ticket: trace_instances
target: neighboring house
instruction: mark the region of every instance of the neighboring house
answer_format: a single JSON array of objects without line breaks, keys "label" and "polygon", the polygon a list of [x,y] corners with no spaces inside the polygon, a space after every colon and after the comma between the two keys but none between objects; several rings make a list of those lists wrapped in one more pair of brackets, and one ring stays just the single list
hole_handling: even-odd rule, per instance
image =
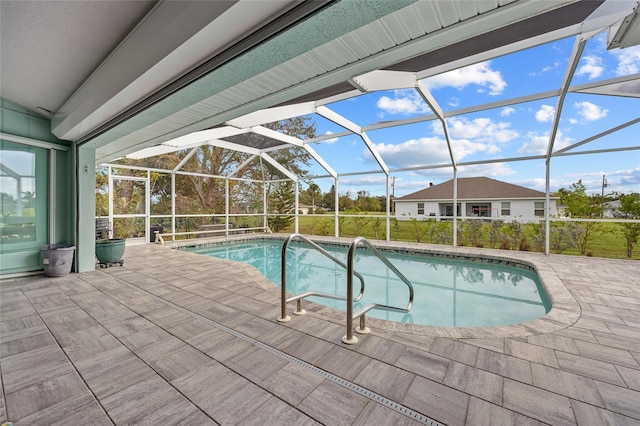
[{"label": "neighboring house", "polygon": [[623,214],[619,212],[619,208],[621,207],[621,203],[620,200],[613,200],[615,201],[608,202],[604,204],[603,217],[608,218],[620,217],[624,216]]},{"label": "neighboring house", "polygon": [[[491,218],[498,218],[509,221],[516,220],[523,222],[533,222],[544,218],[545,210],[545,193],[520,186],[484,177],[474,177],[472,178],[458,178],[457,215],[468,217]],[[397,220],[408,220],[412,218],[423,220],[431,218],[437,220],[453,216],[453,179],[395,199],[395,214]],[[549,215],[557,216],[556,202],[559,197],[551,197]]]},{"label": "neighboring house", "polygon": [[301,203],[299,203],[298,206],[298,213],[301,214],[310,214],[308,213],[312,210],[312,206]]}]

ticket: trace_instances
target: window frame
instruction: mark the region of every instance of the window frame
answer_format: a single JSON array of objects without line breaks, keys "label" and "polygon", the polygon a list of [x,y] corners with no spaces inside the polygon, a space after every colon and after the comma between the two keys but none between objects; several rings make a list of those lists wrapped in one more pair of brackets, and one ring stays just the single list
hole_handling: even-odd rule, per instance
[{"label": "window frame", "polygon": [[509,201],[502,201],[501,204],[501,216],[510,216],[511,214],[511,202]]}]

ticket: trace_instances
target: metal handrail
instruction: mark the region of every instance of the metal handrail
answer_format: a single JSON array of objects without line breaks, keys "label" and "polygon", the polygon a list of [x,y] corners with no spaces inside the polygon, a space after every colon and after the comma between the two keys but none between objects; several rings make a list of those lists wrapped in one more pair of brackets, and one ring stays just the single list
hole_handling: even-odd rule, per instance
[{"label": "metal handrail", "polygon": [[[372,245],[363,237],[356,237],[350,246],[348,251],[347,262],[347,333],[341,340],[347,344],[355,344],[359,340],[353,336],[353,320],[360,317],[360,326],[356,331],[362,334],[365,334],[370,332],[365,323],[365,313],[373,309],[379,309],[396,312],[409,312],[412,308],[414,296],[414,290],[412,284],[379,250]],[[354,265],[355,252],[358,245],[362,245],[369,249],[390,269],[409,287],[409,300],[407,306],[403,308],[374,303],[367,305],[359,310],[354,315],[353,310],[353,302],[355,301],[352,296]]]},{"label": "metal handrail", "polygon": [[[354,271],[352,266],[350,271],[348,275],[347,281],[351,283],[348,291],[352,293],[342,296],[320,292],[308,292],[300,294],[287,298],[286,281],[286,259],[288,246],[294,240],[303,241],[337,264],[349,271],[349,266],[332,255],[320,246],[301,234],[294,233],[285,240],[282,247],[281,280],[281,316],[276,319],[280,322],[286,322],[291,319],[286,313],[286,304],[293,301],[297,302],[295,314],[302,315],[306,312],[301,308],[301,300],[306,297],[315,296],[341,300],[351,300],[351,306],[354,301],[359,301],[364,295],[365,284],[362,275]],[[359,278],[361,285],[360,292],[354,300],[353,295],[353,275]]]}]

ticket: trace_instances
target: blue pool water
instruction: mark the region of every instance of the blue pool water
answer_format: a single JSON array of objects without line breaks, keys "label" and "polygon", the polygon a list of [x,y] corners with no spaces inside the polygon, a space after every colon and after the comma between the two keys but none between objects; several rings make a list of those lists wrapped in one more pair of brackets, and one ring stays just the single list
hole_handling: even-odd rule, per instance
[{"label": "blue pool water", "polygon": [[[414,287],[414,306],[409,314],[375,310],[368,312],[368,316],[387,320],[425,325],[466,327],[514,324],[529,321],[544,316],[550,309],[550,303],[536,274],[532,271],[514,266],[447,259],[420,254],[384,252],[397,269],[411,281]],[[346,271],[341,267],[307,245],[291,243],[287,257],[287,289],[290,293],[295,294],[313,290],[342,295],[346,295]],[[281,254],[282,240],[264,239],[204,246],[186,247],[187,251],[250,264],[255,267],[276,285],[280,287],[281,273]],[[355,270],[364,276],[366,288],[364,297],[358,304],[378,303],[402,307],[406,306],[408,298],[408,287],[399,279],[375,256],[365,250],[357,249]],[[345,301],[314,297],[309,300],[345,311]],[[347,246],[323,245],[325,249],[346,263]],[[354,297],[360,289],[359,280],[354,278]]]}]

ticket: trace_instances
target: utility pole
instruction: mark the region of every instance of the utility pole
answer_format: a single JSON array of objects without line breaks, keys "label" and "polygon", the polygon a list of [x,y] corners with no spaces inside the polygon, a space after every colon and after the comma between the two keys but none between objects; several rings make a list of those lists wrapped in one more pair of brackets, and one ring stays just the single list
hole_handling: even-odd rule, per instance
[{"label": "utility pole", "polygon": [[601,217],[604,217],[604,202],[605,204],[604,195],[604,190],[608,185],[608,183],[606,179],[604,173],[603,175],[602,183],[601,198],[602,208]]}]

